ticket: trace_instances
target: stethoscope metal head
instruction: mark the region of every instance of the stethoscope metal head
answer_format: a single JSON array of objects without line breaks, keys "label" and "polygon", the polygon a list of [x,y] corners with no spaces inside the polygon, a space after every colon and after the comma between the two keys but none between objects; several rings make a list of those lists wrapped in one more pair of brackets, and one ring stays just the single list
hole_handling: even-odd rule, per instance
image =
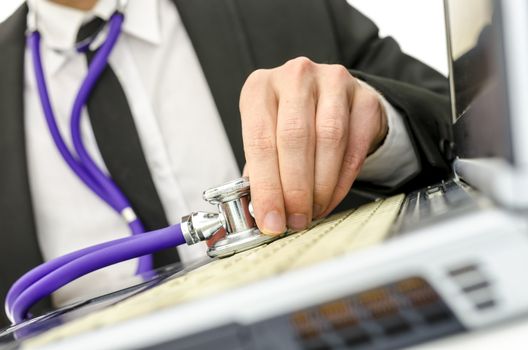
[{"label": "stethoscope metal head", "polygon": [[248,177],[242,177],[217,187],[206,190],[203,194],[203,199],[212,204],[217,205],[218,213],[212,213],[196,212],[184,217],[181,224],[183,234],[188,244],[194,244],[200,241],[207,240],[220,231],[225,229],[225,237],[217,241],[209,248],[208,253],[209,257],[225,257],[271,242],[278,237],[262,234],[256,225],[252,212],[250,193],[250,185]]}]

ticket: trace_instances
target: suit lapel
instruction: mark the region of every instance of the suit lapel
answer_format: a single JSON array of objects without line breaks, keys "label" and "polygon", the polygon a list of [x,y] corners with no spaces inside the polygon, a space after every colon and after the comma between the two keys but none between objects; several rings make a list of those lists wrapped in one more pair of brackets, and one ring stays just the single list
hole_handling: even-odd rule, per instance
[{"label": "suit lapel", "polygon": [[[11,284],[26,271],[42,262],[42,258],[37,239],[30,194],[27,167],[24,128],[23,94],[24,80],[24,61],[26,18],[27,7],[23,6],[3,24],[0,36],[0,161],[2,168],[0,175],[0,293],[2,300]],[[16,263],[12,259],[16,256]]]},{"label": "suit lapel", "polygon": [[238,12],[236,0],[174,0],[184,25],[191,40],[208,83],[239,166],[241,170],[245,163],[243,148],[241,124],[238,103],[241,88],[250,72],[254,69],[254,64]]}]

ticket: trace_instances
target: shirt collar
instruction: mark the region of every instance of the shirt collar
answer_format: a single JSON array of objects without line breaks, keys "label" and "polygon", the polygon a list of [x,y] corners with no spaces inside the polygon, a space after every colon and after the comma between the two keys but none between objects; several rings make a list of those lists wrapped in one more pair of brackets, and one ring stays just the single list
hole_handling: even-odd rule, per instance
[{"label": "shirt collar", "polygon": [[[93,9],[89,11],[82,11],[59,5],[48,0],[33,0],[30,4],[37,14],[37,23],[45,46],[50,48],[51,73],[59,69],[67,58],[62,52],[72,52],[80,25],[90,21],[95,15],[107,21],[116,10],[116,0],[99,0]],[[151,0],[130,0],[125,11],[125,20],[123,24],[123,33],[145,41],[155,46],[161,43],[161,26],[159,12],[159,1]]]},{"label": "shirt collar", "polygon": [[159,1],[151,0],[134,0],[130,1],[126,11],[126,16],[124,24],[124,30],[126,33],[136,37],[154,45],[159,45],[161,42],[161,17],[159,11]]}]

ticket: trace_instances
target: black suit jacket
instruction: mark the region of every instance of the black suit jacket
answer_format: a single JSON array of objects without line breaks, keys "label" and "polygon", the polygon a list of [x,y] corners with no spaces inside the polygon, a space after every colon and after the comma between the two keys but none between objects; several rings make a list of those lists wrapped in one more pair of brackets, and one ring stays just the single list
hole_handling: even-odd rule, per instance
[{"label": "black suit jacket", "polygon": [[[401,52],[395,41],[390,38],[379,39],[377,26],[342,0],[174,0],[201,64],[239,165],[242,169],[244,158],[238,102],[241,88],[247,76],[255,69],[276,67],[295,57],[306,56],[316,62],[341,64],[349,68],[351,73],[367,82],[379,91],[402,113],[420,160],[422,172],[402,188],[392,189],[377,188],[358,183],[355,188],[380,194],[408,190],[442,177],[448,172],[448,166],[440,145],[450,140],[448,86],[445,78],[435,71]],[[37,241],[28,178],[24,129],[24,56],[27,7],[23,6],[0,26],[0,162],[2,169],[0,176],[0,299],[3,300],[10,285],[26,271],[43,261]],[[352,190],[344,205],[349,205],[357,199]]]}]

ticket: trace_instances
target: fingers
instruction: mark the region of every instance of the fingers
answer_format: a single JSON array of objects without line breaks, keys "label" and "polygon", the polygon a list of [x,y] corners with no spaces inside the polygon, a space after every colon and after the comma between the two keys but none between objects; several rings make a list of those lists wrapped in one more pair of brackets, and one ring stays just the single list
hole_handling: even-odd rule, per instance
[{"label": "fingers", "polygon": [[352,105],[349,122],[349,136],[338,179],[330,204],[322,215],[328,215],[345,197],[348,193],[360,171],[363,163],[369,153],[373,141],[377,136],[380,129],[381,108],[381,103],[376,91],[370,88],[364,87],[356,82],[353,90]]},{"label": "fingers", "polygon": [[290,62],[286,64],[284,74],[277,76],[277,83],[275,87],[279,95],[279,102],[277,122],[277,140],[280,175],[288,228],[295,230],[301,230],[307,228],[312,219],[312,212],[314,177],[315,147],[315,113],[316,95],[314,78],[312,73],[316,69],[315,64],[305,59],[297,62]]},{"label": "fingers", "polygon": [[287,227],[296,230],[307,228],[313,217],[322,217],[332,211],[348,193],[367,155],[377,147],[384,137],[383,119],[381,103],[377,92],[369,87],[359,83],[344,67],[337,65],[318,65],[306,58],[297,58],[275,69],[255,71],[248,79],[242,90],[240,102],[244,147],[247,162],[243,172],[250,177],[252,200],[257,226],[266,234],[276,234],[284,232]]},{"label": "fingers", "polygon": [[315,178],[314,183],[313,214],[314,218],[318,218],[330,205],[335,188],[337,184],[342,163],[348,140],[350,112],[350,102],[353,86],[349,72],[343,66],[326,66],[318,85],[319,99],[317,103],[316,122]]},{"label": "fingers", "polygon": [[266,234],[278,234],[284,232],[286,227],[285,213],[279,167],[276,137],[276,119],[278,106],[275,94],[268,82],[269,72],[260,70],[253,73],[247,80],[242,90],[240,102],[240,110],[242,118],[243,140],[246,159],[246,171],[250,178],[251,184],[251,193],[256,222],[259,228]]}]

